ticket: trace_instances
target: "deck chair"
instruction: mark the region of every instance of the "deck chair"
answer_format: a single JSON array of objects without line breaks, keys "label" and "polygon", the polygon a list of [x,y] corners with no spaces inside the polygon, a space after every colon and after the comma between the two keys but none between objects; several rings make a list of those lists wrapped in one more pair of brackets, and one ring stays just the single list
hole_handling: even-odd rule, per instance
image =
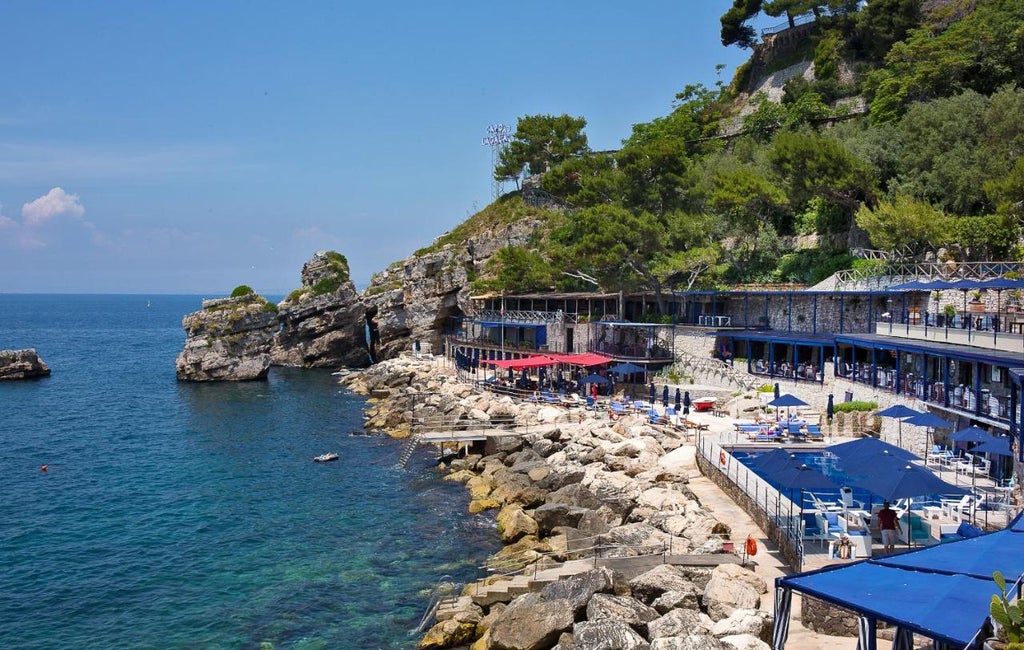
[{"label": "deck chair", "polygon": [[803,528],[803,540],[819,540],[824,547],[824,542],[830,540],[831,536],[822,530],[818,522],[817,513],[813,512],[806,512],[802,514]]},{"label": "deck chair", "polygon": [[901,526],[899,534],[899,539],[904,543],[911,545],[926,543],[930,538],[930,530],[928,524],[918,515],[908,512],[901,520]]},{"label": "deck chair", "polygon": [[818,511],[823,512],[838,512],[842,511],[842,506],[837,502],[823,500],[815,494],[810,492],[805,492],[805,498],[811,502]]},{"label": "deck chair", "polygon": [[864,510],[864,503],[853,500],[853,489],[847,486],[840,487],[840,500],[844,508],[847,509]]},{"label": "deck chair", "polygon": [[845,532],[838,520],[838,513],[833,511],[829,512],[818,513],[818,520],[820,529],[827,534],[830,539],[833,537],[833,533],[841,534]]},{"label": "deck chair", "polygon": [[973,495],[967,495],[958,501],[953,501],[941,500],[940,504],[943,509],[944,516],[955,521],[961,521],[964,515],[969,513],[968,512],[974,499]]},{"label": "deck chair", "polygon": [[819,441],[824,439],[824,435],[820,428],[820,426],[816,424],[808,424],[806,427],[806,437],[810,440],[817,440]]}]

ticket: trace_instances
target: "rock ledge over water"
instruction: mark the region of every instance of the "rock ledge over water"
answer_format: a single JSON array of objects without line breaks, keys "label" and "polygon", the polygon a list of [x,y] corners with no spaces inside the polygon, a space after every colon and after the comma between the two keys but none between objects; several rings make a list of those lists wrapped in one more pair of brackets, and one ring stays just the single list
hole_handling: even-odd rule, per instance
[{"label": "rock ledge over water", "polygon": [[20,350],[0,350],[0,380],[16,380],[33,379],[50,376],[51,372],[50,368],[39,358],[35,349],[24,349]]}]

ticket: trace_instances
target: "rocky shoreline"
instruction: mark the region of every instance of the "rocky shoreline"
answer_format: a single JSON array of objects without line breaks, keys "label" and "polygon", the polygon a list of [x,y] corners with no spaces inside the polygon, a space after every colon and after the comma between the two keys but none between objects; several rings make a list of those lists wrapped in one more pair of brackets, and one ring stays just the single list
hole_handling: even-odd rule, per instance
[{"label": "rocky shoreline", "polygon": [[[761,597],[769,591],[764,580],[723,549],[730,527],[706,510],[686,484],[698,474],[694,447],[673,431],[650,425],[641,417],[627,416],[612,422],[603,413],[513,401],[510,397],[476,392],[440,360],[402,356],[347,375],[341,382],[351,390],[370,396],[367,427],[399,437],[409,436],[413,420],[437,418],[460,421],[467,428],[506,423],[529,428],[529,433],[491,436],[482,452],[453,457],[438,466],[448,480],[463,481],[470,493],[470,513],[497,509],[498,533],[506,546],[489,560],[495,574],[465,587],[457,601],[437,611],[437,622],[418,643],[420,648],[471,647],[475,650],[745,648],[768,648],[772,630],[772,615],[761,608]],[[681,561],[662,563],[666,555]]]}]

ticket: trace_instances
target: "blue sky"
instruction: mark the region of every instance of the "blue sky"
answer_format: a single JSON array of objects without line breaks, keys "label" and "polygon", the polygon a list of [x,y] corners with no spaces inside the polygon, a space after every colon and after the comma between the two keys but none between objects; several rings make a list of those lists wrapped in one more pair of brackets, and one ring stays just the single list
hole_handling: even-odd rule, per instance
[{"label": "blue sky", "polygon": [[592,148],[615,149],[634,124],[668,113],[675,93],[691,82],[714,86],[719,62],[724,83],[750,52],[720,46],[719,19],[730,0],[614,3],[566,1],[388,3],[300,2],[57,2],[8,0],[0,5],[0,59],[6,62],[0,88],[0,292],[193,293],[222,296],[244,282],[264,294],[283,294],[298,286],[301,266],[316,250],[335,249],[348,257],[357,286],[364,287],[373,273],[423,247],[491,201],[490,150],[480,143],[488,125],[530,114],[568,114],[585,117]]}]

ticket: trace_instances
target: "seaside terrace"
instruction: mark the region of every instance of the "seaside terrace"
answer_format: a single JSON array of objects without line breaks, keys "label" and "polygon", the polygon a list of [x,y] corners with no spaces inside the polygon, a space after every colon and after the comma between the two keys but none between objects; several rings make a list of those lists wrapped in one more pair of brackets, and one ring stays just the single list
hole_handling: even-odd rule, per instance
[{"label": "seaside terrace", "polygon": [[447,342],[452,349],[479,359],[514,359],[545,352],[568,353],[594,352],[656,370],[694,351],[679,343],[682,338],[699,341],[699,355],[718,357],[737,368],[772,380],[823,383],[827,377],[918,401],[965,422],[1017,433],[1024,416],[1024,396],[1019,368],[1024,367],[1024,315],[1008,296],[990,290],[986,299],[968,301],[960,288],[940,293],[914,290],[814,291],[788,287],[752,290],[613,294],[571,293],[473,297],[474,314],[459,319]]}]

